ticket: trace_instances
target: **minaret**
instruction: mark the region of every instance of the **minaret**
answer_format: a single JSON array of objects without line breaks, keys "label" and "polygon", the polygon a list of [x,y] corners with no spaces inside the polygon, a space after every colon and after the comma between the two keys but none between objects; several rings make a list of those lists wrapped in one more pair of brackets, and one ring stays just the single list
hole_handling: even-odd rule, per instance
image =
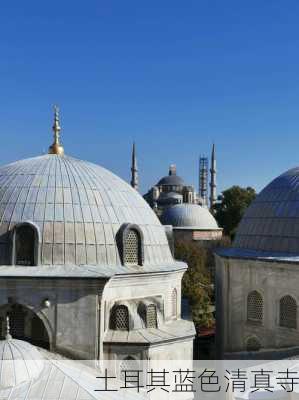
[{"label": "minaret", "polygon": [[49,154],[64,155],[64,149],[62,145],[60,143],[60,133],[61,129],[59,121],[59,110],[57,106],[54,106],[54,123],[52,128],[54,133],[54,140],[53,144],[49,147]]},{"label": "minaret", "polygon": [[131,175],[131,185],[134,189],[138,191],[139,186],[138,177],[138,170],[136,154],[135,142],[133,143],[132,156]]},{"label": "minaret", "polygon": [[212,149],[211,162],[211,166],[210,171],[211,175],[210,188],[210,209],[212,213],[214,212],[214,208],[213,207],[217,200],[216,187],[216,172],[217,174],[216,165],[215,145],[214,143]]}]

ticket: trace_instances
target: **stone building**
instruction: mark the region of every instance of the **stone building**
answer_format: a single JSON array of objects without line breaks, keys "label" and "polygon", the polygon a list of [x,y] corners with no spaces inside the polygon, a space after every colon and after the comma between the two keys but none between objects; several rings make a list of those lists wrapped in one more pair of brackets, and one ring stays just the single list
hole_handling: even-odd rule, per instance
[{"label": "stone building", "polygon": [[109,171],[97,165],[67,156],[59,140],[60,129],[57,109],[54,124],[54,142],[48,154],[19,161],[0,167],[0,313],[2,340],[5,335],[5,321],[8,313],[13,337],[75,359],[108,360],[154,359],[159,357],[192,359],[194,328],[192,322],[181,319],[181,279],[187,268],[187,264],[173,260],[164,228],[153,211],[135,189]]},{"label": "stone building", "polygon": [[239,226],[232,248],[218,251],[216,255],[217,273],[217,328],[219,356],[233,357],[238,358],[241,351],[247,357],[257,357],[266,359],[270,357],[288,357],[299,354],[298,294],[299,271],[299,168],[294,168],[276,178],[260,193],[247,210]]},{"label": "stone building", "polygon": [[[144,196],[145,199],[156,213],[164,226],[172,226],[174,243],[179,240],[195,241],[209,247],[211,242],[222,238],[222,229],[219,228],[213,215],[213,207],[217,200],[216,191],[216,162],[215,145],[213,145],[211,159],[211,166],[210,171],[211,175],[210,188],[210,210],[208,207],[207,200],[208,159],[204,157],[200,157],[199,182],[199,190],[197,194],[194,187],[186,184],[183,178],[177,175],[176,166],[172,164],[169,168],[169,175],[161,178],[156,185],[151,188]],[[133,145],[132,160],[132,165],[131,169],[132,173],[131,185],[135,188],[138,183],[137,165],[135,149],[135,145]]]},{"label": "stone building", "polygon": [[183,179],[177,174],[176,167],[174,164],[169,167],[169,174],[161,178],[156,185],[151,188],[144,196],[145,199],[160,217],[164,209],[170,206],[179,204],[188,203],[192,204],[198,202],[198,198],[193,186],[187,185]]}]

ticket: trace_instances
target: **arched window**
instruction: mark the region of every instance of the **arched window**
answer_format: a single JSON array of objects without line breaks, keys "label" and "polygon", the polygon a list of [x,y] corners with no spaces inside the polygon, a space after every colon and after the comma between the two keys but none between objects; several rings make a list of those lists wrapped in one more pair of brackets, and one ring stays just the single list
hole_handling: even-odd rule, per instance
[{"label": "arched window", "polygon": [[255,352],[260,350],[261,349],[261,345],[259,341],[256,337],[251,337],[247,339],[246,346],[246,350],[249,352]]},{"label": "arched window", "polygon": [[128,266],[134,266],[143,265],[144,254],[143,241],[143,234],[141,230],[138,225],[126,223],[122,225],[117,234],[116,239],[122,264]]},{"label": "arched window", "polygon": [[172,316],[176,317],[177,315],[177,290],[175,289],[173,289],[171,296],[171,302]]},{"label": "arched window", "polygon": [[16,227],[14,231],[14,243],[13,247],[14,257],[14,265],[32,266],[37,265],[36,254],[36,250],[38,243],[38,237],[36,228],[31,225],[26,223],[27,224],[22,224]]},{"label": "arched window", "polygon": [[119,305],[114,307],[113,307],[110,318],[110,329],[117,330],[129,330],[129,312],[127,306],[123,305]]},{"label": "arched window", "polygon": [[257,291],[253,291],[249,293],[247,300],[247,320],[253,322],[257,323],[262,324],[263,318],[263,299],[262,295],[258,292]]},{"label": "arched window", "polygon": [[17,339],[24,340],[25,334],[25,326],[26,312],[24,307],[20,305],[16,304],[17,305],[13,305],[11,309],[9,314],[10,320],[10,332],[13,338]]},{"label": "arched window", "polygon": [[280,299],[279,320],[279,325],[282,327],[297,329],[297,305],[296,300],[292,297],[288,295],[286,295]]},{"label": "arched window", "polygon": [[138,265],[139,263],[139,255],[138,257],[139,249],[139,237],[137,231],[133,229],[130,229],[127,234],[125,240],[124,257],[124,261],[126,265]]},{"label": "arched window", "polygon": [[16,303],[12,304],[6,304],[0,307],[0,318],[1,324],[0,335],[1,339],[4,339],[7,333],[7,316],[9,316],[10,333],[12,337],[23,341],[27,341],[36,346],[44,348],[48,350],[50,349],[50,338],[46,327],[44,323],[38,315],[26,306]]}]

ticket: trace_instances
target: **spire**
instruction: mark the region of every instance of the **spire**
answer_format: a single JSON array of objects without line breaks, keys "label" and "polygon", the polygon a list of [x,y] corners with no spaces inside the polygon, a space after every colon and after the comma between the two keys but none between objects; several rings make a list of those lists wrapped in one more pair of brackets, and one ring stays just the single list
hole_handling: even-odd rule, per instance
[{"label": "spire", "polygon": [[217,200],[216,185],[216,176],[217,172],[216,167],[216,160],[215,145],[214,143],[212,149],[211,162],[211,166],[210,171],[211,175],[210,188],[210,209],[213,213],[213,207]]},{"label": "spire", "polygon": [[137,159],[136,155],[136,151],[135,142],[133,142],[132,155],[131,175],[131,185],[134,189],[138,191],[139,186],[138,173]]},{"label": "spire", "polygon": [[5,339],[7,340],[11,340],[12,338],[11,334],[10,333],[10,321],[9,314],[7,314],[6,321],[6,332]]},{"label": "spire", "polygon": [[49,147],[49,154],[64,155],[64,149],[62,145],[60,143],[60,133],[61,129],[59,121],[59,109],[55,104],[54,109],[54,123],[52,128],[54,133],[54,140],[53,144]]}]

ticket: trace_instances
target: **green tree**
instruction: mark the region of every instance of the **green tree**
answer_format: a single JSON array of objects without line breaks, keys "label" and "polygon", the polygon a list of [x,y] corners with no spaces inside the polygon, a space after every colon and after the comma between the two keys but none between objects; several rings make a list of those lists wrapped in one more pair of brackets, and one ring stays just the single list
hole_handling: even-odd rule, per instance
[{"label": "green tree", "polygon": [[199,327],[208,327],[212,326],[214,322],[213,315],[210,310],[212,304],[213,288],[211,280],[211,272],[209,268],[210,267],[211,257],[208,250],[201,247],[196,243],[191,243],[186,241],[182,241],[175,244],[175,258],[183,261],[188,264],[188,269],[183,278],[182,283],[182,296],[188,298],[192,313],[194,323]]},{"label": "green tree", "polygon": [[215,217],[218,223],[224,230],[224,234],[230,236],[233,240],[238,226],[241,220],[246,209],[256,197],[256,191],[251,187],[244,188],[237,186],[232,186],[232,187],[222,192],[222,194],[219,198],[219,202],[214,206],[215,212]]}]

